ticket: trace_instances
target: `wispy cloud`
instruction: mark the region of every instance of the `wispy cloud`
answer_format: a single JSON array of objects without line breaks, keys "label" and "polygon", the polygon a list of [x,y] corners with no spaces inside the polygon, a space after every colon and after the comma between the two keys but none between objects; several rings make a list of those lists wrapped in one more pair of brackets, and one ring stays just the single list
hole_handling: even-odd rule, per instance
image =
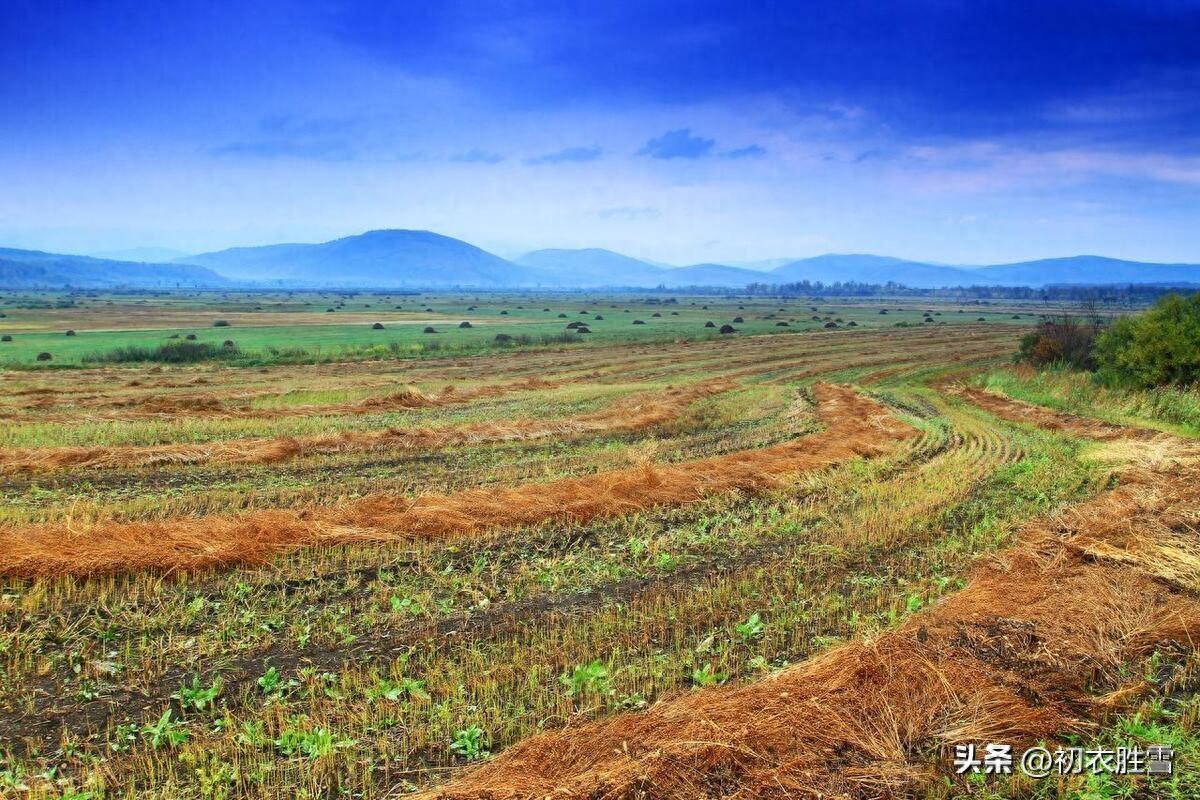
[{"label": "wispy cloud", "polygon": [[565,148],[556,152],[546,154],[525,160],[527,164],[535,165],[590,162],[599,159],[603,154],[602,148],[598,146],[585,147],[580,146]]},{"label": "wispy cloud", "polygon": [[703,157],[710,154],[716,144],[715,140],[694,135],[689,127],[666,132],[658,137],[650,139],[638,152],[638,156],[646,156],[658,159],[673,159],[677,158],[694,159]]},{"label": "wispy cloud", "polygon": [[767,152],[765,148],[756,144],[751,145],[727,151],[721,154],[722,158],[731,159],[757,158],[765,156]]},{"label": "wispy cloud", "polygon": [[323,161],[349,161],[355,159],[357,153],[349,142],[358,122],[347,118],[310,118],[291,115],[273,115],[260,120],[255,135],[210,148],[208,152],[214,156],[270,159],[289,158]]},{"label": "wispy cloud", "polygon": [[505,160],[504,155],[493,152],[475,148],[468,151],[451,156],[450,160],[455,162],[466,163],[496,164]]},{"label": "wispy cloud", "polygon": [[951,192],[1038,191],[1048,188],[1087,184],[1110,179],[1149,181],[1186,186],[1200,186],[1200,157],[1081,148],[1035,149],[989,142],[978,142],[959,145],[910,147],[904,158],[896,161],[896,178],[907,185],[927,191]]},{"label": "wispy cloud", "polygon": [[349,161],[354,159],[354,153],[349,144],[341,140],[335,140],[308,142],[294,142],[279,140],[251,140],[233,142],[208,149],[209,154],[220,157],[239,157],[269,159],[288,158],[322,161]]}]

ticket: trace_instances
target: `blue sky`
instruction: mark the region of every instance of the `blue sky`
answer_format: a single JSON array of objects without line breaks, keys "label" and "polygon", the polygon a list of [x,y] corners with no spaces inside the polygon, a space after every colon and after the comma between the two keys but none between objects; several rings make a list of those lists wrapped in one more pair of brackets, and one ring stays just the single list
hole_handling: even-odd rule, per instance
[{"label": "blue sky", "polygon": [[602,246],[663,262],[738,261],[829,252],[872,252],[953,263],[985,263],[1086,252],[1162,261],[1200,262],[1200,2],[940,0],[886,2],[461,1],[421,2],[168,2],[0,0],[0,244],[81,253],[151,245],[194,251],[281,241],[318,241],[380,227],[428,228],[510,255],[538,247]]}]

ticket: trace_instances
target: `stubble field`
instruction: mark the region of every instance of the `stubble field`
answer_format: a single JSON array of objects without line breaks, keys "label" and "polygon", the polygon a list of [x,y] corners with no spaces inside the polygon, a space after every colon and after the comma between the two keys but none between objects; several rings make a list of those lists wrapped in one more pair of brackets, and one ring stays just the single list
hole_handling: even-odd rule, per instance
[{"label": "stubble field", "polygon": [[[954,797],[1198,797],[1194,643],[1200,635],[1200,468],[1191,419],[1129,396],[1076,397],[1065,383],[1008,368],[1018,337],[1044,308],[915,302],[680,298],[670,305],[625,297],[346,297],[362,316],[332,327],[322,299],[151,298],[138,313],[119,314],[98,296],[77,307],[38,309],[11,299],[4,323],[12,334],[0,410],[0,796],[142,798],[398,797],[413,792],[456,798]],[[947,779],[946,748],[959,741],[1032,743],[1064,739],[1177,744],[1177,775],[1155,783]],[[124,347],[157,347],[189,333],[237,351],[183,365],[86,359]],[[592,332],[560,338],[572,320],[586,320]],[[379,305],[405,305],[373,330]],[[43,349],[57,349],[47,369],[30,369]]]}]

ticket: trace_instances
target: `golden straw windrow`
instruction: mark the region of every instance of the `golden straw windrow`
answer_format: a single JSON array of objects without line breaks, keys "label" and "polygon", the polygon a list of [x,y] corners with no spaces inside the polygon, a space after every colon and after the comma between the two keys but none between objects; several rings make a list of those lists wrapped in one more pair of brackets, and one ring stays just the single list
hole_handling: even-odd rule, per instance
[{"label": "golden straw windrow", "polygon": [[56,524],[0,532],[0,547],[6,554],[0,574],[27,576],[108,573],[141,570],[174,570],[260,561],[282,551],[298,547],[411,538],[461,536],[499,527],[531,525],[554,520],[584,522],[599,517],[694,501],[714,492],[733,490],[758,491],[774,486],[787,474],[829,465],[851,457],[877,455],[916,433],[877,404],[843,387],[820,385],[814,391],[819,417],[826,428],[818,433],[775,446],[677,464],[651,465],[540,484],[409,498],[386,495],[369,496],[333,508],[259,512],[238,516],[105,525],[81,529]]}]

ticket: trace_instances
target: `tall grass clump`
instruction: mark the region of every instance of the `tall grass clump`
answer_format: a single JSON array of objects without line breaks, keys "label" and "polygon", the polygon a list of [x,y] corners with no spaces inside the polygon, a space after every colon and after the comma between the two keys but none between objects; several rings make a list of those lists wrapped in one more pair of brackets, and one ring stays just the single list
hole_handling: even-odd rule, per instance
[{"label": "tall grass clump", "polygon": [[148,362],[174,364],[197,363],[210,360],[229,359],[237,356],[240,352],[236,346],[217,346],[210,343],[184,340],[151,347],[132,345],[116,348],[112,350],[86,354],[81,357],[82,363],[97,364],[108,364]]},{"label": "tall grass clump", "polygon": [[1087,373],[1060,367],[1052,367],[1037,372],[1020,368],[1014,371],[996,371],[988,374],[980,384],[988,389],[1016,399],[1086,417],[1097,417],[1117,424],[1156,422],[1180,426],[1189,432],[1200,432],[1200,384],[1187,387],[1163,386],[1146,389],[1133,389],[1107,385],[1094,373]]}]

